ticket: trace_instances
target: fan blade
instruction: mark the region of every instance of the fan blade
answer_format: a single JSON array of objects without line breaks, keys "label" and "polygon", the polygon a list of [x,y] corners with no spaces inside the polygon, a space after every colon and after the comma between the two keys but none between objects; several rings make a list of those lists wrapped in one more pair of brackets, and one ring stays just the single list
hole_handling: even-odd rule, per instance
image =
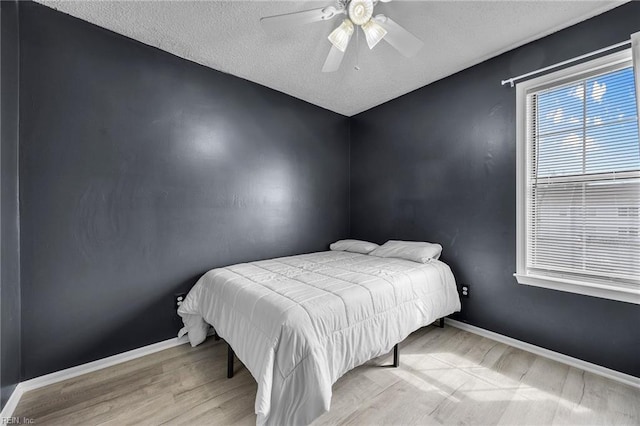
[{"label": "fan blade", "polygon": [[344,13],[344,9],[339,9],[333,6],[327,6],[327,7],[297,12],[266,17],[261,18],[260,21],[264,29],[268,31],[277,30],[287,26],[300,25],[322,21],[329,20],[340,14]]},{"label": "fan blade", "polygon": [[419,39],[391,19],[383,15],[378,15],[373,19],[388,32],[387,33],[383,40],[387,42],[404,56],[409,58],[413,56],[420,50],[424,43]]},{"label": "fan blade", "polygon": [[322,68],[322,72],[334,72],[338,70],[340,66],[344,56],[344,52],[340,51],[339,49],[332,45],[328,55]]}]

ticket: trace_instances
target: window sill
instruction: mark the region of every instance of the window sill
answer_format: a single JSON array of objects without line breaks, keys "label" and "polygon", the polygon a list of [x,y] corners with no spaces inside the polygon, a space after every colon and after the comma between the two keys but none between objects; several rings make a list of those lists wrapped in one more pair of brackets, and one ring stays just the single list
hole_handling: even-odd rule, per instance
[{"label": "window sill", "polygon": [[635,304],[640,304],[640,291],[611,285],[588,283],[574,280],[551,277],[546,276],[526,275],[516,273],[515,276],[519,284],[529,285],[590,296],[620,301]]}]

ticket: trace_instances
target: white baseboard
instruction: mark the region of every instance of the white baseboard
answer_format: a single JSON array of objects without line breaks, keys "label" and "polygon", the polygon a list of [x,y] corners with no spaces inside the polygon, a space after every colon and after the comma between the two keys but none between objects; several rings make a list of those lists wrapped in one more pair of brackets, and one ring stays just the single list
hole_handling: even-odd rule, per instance
[{"label": "white baseboard", "polygon": [[1,412],[0,415],[0,424],[8,424],[9,422],[3,420],[12,417],[15,410],[24,392],[20,382],[18,383],[15,388]]},{"label": "white baseboard", "polygon": [[509,345],[564,364],[584,370],[588,372],[614,380],[636,388],[640,389],[640,378],[591,363],[547,349],[515,339],[487,330],[471,325],[447,318],[444,320],[448,325]]},{"label": "white baseboard", "polygon": [[174,338],[132,350],[95,361],[55,372],[41,376],[22,382],[17,385],[7,403],[0,414],[0,423],[2,423],[2,419],[12,417],[21,397],[25,392],[36,389],[85,374],[151,354],[180,345],[188,342],[188,338],[184,336],[180,338]]},{"label": "white baseboard", "polygon": [[180,338],[174,338],[132,350],[91,362],[34,378],[20,383],[23,388],[23,392],[25,392],[79,376],[118,364],[138,358],[180,345],[188,342],[188,338],[184,336]]}]

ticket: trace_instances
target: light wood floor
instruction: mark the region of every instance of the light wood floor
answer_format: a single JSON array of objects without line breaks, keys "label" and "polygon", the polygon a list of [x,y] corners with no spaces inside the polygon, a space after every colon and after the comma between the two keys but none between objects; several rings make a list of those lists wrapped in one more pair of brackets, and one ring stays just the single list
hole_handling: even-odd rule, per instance
[{"label": "light wood floor", "polygon": [[[401,344],[401,367],[397,369],[379,367],[392,361],[390,356],[378,358],[348,373],[334,385],[331,411],[315,421],[314,425],[352,424],[357,425],[392,424],[520,425],[573,424],[587,425],[620,424],[640,425],[640,390],[447,326],[443,329],[431,326],[417,331]],[[197,349],[184,345],[26,393],[13,415],[35,419],[35,424],[88,425],[188,424],[193,425],[255,424],[254,403],[256,384],[246,369],[237,361],[235,378],[226,380],[226,345],[211,338]]]}]

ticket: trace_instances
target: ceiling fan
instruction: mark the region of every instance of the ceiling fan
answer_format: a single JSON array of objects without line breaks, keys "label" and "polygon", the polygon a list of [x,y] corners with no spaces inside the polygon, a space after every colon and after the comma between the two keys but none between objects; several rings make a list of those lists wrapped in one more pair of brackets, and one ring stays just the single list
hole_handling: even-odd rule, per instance
[{"label": "ceiling fan", "polygon": [[[341,15],[346,15],[342,22],[328,37],[332,45],[322,69],[323,72],[333,72],[338,70],[342,61],[352,35],[360,27],[364,33],[368,47],[372,49],[382,40],[384,40],[406,57],[412,57],[422,48],[423,42],[391,19],[381,14],[373,16],[373,12],[378,0],[339,0],[333,5],[315,9],[261,18],[261,23],[267,31],[293,25],[299,25],[322,21],[329,21]],[[383,2],[388,2],[392,0],[379,0]]]}]

